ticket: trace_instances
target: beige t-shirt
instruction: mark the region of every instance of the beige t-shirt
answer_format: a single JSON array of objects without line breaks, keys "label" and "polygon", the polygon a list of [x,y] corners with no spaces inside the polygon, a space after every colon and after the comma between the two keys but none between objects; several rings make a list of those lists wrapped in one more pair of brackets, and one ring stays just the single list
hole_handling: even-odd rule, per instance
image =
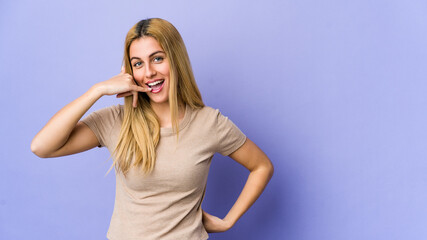
[{"label": "beige t-shirt", "polygon": [[[218,110],[208,107],[200,109],[193,109],[187,105],[184,116],[179,125],[179,139],[177,144],[172,128],[161,128],[161,135],[159,144],[157,148],[157,157],[154,170],[151,174],[144,174],[137,168],[132,168],[126,177],[116,170],[116,194],[114,210],[107,235],[109,240],[170,239],[201,240],[207,239],[208,235],[203,225],[201,204],[205,193],[207,179],[212,157],[217,152],[225,156],[230,154],[245,143],[246,137],[231,120],[221,114]],[[111,153],[117,143],[123,116],[123,105],[116,105],[99,110],[92,113],[82,120],[96,135],[101,146],[106,146]]]}]

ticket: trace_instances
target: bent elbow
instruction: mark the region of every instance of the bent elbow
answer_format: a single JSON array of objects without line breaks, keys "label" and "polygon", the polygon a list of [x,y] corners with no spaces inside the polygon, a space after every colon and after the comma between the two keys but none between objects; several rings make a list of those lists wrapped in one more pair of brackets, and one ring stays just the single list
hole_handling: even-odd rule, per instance
[{"label": "bent elbow", "polygon": [[270,162],[268,169],[269,177],[269,179],[271,179],[274,173],[274,167],[272,163]]},{"label": "bent elbow", "polygon": [[31,151],[37,156],[41,158],[48,158],[48,154],[47,153],[42,151],[38,145],[33,141],[31,144]]},{"label": "bent elbow", "polygon": [[274,173],[274,167],[270,160],[266,161],[255,170],[257,171],[261,171],[263,175],[264,175],[268,182],[271,179]]}]

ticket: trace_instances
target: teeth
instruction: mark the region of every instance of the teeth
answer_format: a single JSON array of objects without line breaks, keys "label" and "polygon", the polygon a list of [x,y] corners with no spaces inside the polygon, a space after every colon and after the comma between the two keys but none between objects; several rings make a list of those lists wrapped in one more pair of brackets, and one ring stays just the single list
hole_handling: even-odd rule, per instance
[{"label": "teeth", "polygon": [[158,84],[162,82],[164,80],[158,80],[160,81],[156,81],[152,83],[147,84],[150,86],[150,87]]}]

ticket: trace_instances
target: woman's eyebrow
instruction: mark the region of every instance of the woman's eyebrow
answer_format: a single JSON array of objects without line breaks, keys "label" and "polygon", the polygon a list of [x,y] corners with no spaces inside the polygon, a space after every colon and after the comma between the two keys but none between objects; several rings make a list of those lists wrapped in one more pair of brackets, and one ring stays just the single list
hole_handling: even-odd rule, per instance
[{"label": "woman's eyebrow", "polygon": [[132,61],[133,59],[137,59],[140,60],[140,58],[138,57],[133,57],[129,60]]},{"label": "woman's eyebrow", "polygon": [[[164,53],[164,52],[159,50],[159,51],[154,52],[149,55],[149,57],[151,57],[156,54],[159,53]],[[137,57],[134,57],[130,58],[130,61],[134,60],[132,59],[137,59],[141,60],[141,58]]]},{"label": "woman's eyebrow", "polygon": [[157,51],[149,55],[149,57],[153,57],[152,56],[158,53],[163,53],[165,52],[158,50],[160,51]]}]

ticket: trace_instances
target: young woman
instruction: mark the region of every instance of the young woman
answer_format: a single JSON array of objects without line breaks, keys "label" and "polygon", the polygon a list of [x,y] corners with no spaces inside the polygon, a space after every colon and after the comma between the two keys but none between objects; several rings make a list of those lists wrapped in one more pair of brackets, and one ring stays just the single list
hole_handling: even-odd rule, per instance
[{"label": "young woman", "polygon": [[[231,228],[256,200],[260,195],[273,174],[273,167],[268,157],[227,118],[218,111],[204,105],[193,75],[185,45],[180,35],[173,25],[162,19],[154,18],[141,21],[131,28],[126,37],[124,56],[124,65],[120,74],[93,86],[84,94],[57,112],[34,138],[31,145],[32,151],[39,157],[59,157],[84,151],[99,146],[106,146],[112,155],[116,173],[116,194],[115,205],[107,237],[109,239],[208,239],[208,232],[223,232]],[[229,156],[251,172],[239,197],[226,216],[222,219],[209,214],[201,209],[210,163],[215,152]],[[124,105],[111,106],[91,113],[85,119],[79,120],[98,99],[106,95],[114,95],[125,98]]]}]

